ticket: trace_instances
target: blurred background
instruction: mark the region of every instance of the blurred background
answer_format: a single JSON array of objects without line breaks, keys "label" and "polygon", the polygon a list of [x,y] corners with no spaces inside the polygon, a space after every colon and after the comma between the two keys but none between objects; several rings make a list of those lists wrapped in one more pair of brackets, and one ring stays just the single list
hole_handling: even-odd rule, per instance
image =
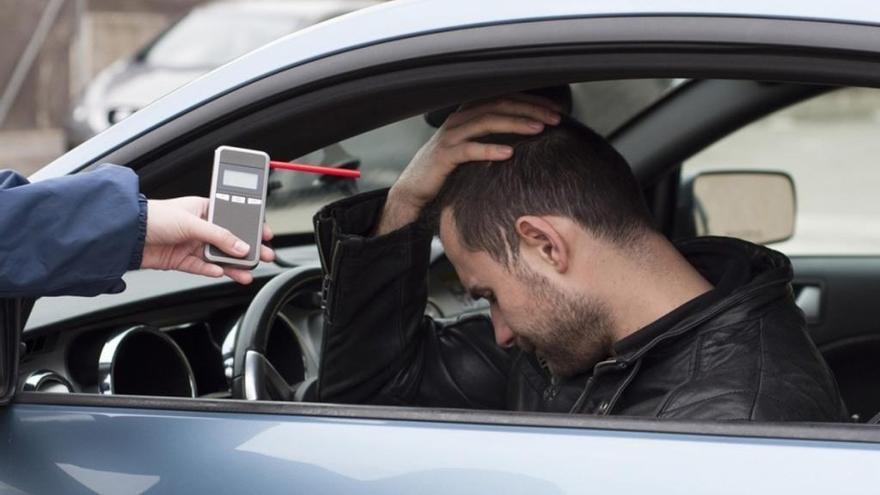
[{"label": "blurred background", "polygon": [[11,168],[28,175],[83,141],[186,82],[261,45],[308,25],[378,2],[365,0],[235,0],[217,1],[195,0],[0,0],[0,169]]}]

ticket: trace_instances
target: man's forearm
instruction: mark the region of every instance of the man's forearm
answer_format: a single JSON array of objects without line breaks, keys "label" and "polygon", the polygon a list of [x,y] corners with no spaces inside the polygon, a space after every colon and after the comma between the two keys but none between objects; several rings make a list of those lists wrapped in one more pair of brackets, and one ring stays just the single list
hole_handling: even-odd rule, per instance
[{"label": "man's forearm", "polygon": [[422,207],[405,198],[406,196],[393,188],[389,192],[381,216],[374,233],[375,236],[379,236],[384,235],[399,229],[416,221],[421,213]]},{"label": "man's forearm", "polygon": [[431,234],[411,222],[400,220],[403,227],[383,236],[372,236],[386,198],[376,192],[368,192],[327,206],[316,216],[316,233],[324,246],[332,246],[331,254],[322,256],[323,267],[326,275],[324,333],[318,394],[323,401],[351,403],[396,403],[416,386],[412,381],[421,375],[415,371],[406,374],[407,380],[397,380],[402,371],[415,365],[413,359],[423,335],[421,329],[427,297],[426,279],[430,258]]}]

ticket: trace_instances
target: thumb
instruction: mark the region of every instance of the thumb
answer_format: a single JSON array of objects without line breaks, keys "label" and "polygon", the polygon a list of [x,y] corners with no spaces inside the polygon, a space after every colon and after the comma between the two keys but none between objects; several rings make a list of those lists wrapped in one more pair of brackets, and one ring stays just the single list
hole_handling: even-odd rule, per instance
[{"label": "thumb", "polygon": [[250,249],[250,246],[226,229],[192,215],[189,215],[187,224],[186,233],[190,240],[194,240],[210,244],[230,255],[237,257],[246,256]]}]

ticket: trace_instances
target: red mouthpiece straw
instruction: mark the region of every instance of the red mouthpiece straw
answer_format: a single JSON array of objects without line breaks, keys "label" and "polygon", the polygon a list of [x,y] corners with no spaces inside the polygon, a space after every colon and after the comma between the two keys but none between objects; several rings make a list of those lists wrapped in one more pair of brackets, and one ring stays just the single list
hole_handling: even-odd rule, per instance
[{"label": "red mouthpiece straw", "polygon": [[361,174],[359,170],[355,170],[304,164],[293,163],[274,161],[270,161],[270,168],[298,171],[302,172],[327,175],[354,179],[359,178]]}]

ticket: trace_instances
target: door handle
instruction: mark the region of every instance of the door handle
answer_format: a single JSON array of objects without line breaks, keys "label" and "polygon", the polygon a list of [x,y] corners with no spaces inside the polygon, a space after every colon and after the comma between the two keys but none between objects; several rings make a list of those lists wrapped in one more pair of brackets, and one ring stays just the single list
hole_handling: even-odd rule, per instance
[{"label": "door handle", "polygon": [[817,324],[821,322],[822,292],[822,288],[818,285],[808,285],[795,285],[796,296],[795,301],[796,305],[803,311],[807,324]]}]

